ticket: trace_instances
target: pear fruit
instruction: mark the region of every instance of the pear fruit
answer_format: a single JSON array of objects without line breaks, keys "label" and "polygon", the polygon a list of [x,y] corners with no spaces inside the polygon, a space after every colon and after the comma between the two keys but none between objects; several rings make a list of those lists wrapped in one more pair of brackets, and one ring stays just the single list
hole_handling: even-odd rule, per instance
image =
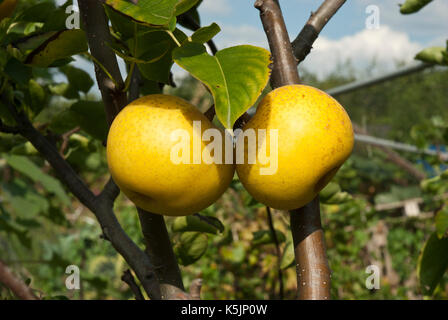
[{"label": "pear fruit", "polygon": [[[240,180],[245,188],[255,199],[264,204],[275,209],[290,210],[300,208],[309,202],[324,188],[351,153],[354,142],[354,136],[351,121],[343,107],[333,98],[321,90],[305,85],[288,85],[276,89],[267,94],[261,101],[254,116],[243,128],[243,133],[250,129],[254,129],[257,138],[256,161],[249,162],[249,138],[241,133],[237,138],[237,144],[243,145],[244,161],[237,161],[236,168]],[[269,163],[265,160],[267,156],[271,156]]]},{"label": "pear fruit", "polygon": [[[208,164],[203,161],[194,163],[193,155],[195,148],[192,144],[196,141],[196,155],[199,149],[201,159],[203,150],[208,146],[202,138],[204,131],[212,128],[218,130],[198,109],[183,99],[173,96],[161,94],[154,94],[137,99],[124,108],[115,118],[110,128],[107,141],[107,159],[110,172],[115,182],[127,197],[140,208],[154,213],[171,216],[182,216],[195,213],[209,206],[217,200],[229,186],[233,178],[235,167],[233,163],[225,164],[224,155],[220,165],[217,161]],[[172,139],[179,130],[189,134],[186,144],[189,151],[176,149],[180,142],[178,138]],[[173,154],[186,157],[184,162],[173,161]],[[194,127],[194,122],[200,124],[200,131]],[[222,150],[224,150],[224,133],[222,133]]]},{"label": "pear fruit", "polygon": [[11,17],[17,5],[17,0],[4,0],[4,1],[0,3],[0,21],[4,19],[5,18]]}]

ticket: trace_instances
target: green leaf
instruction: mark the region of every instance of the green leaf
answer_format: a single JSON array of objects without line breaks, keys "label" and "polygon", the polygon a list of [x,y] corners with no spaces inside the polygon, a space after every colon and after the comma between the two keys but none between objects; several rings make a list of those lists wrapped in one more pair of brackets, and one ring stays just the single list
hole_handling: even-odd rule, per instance
[{"label": "green leaf", "polygon": [[147,0],[139,0],[137,4],[134,4],[128,1],[120,0],[105,0],[105,3],[115,10],[116,10],[130,17],[137,22],[153,26],[164,26],[169,24],[175,16],[174,15],[175,10],[178,0],[165,0],[161,1]]},{"label": "green leaf", "polygon": [[285,269],[288,268],[294,264],[295,260],[294,245],[292,241],[287,241],[284,248],[282,257],[281,258],[280,263],[280,267],[281,269]]},{"label": "green leaf", "polygon": [[265,49],[253,46],[247,45],[238,46],[227,48],[218,52],[215,56],[210,56],[206,51],[204,45],[192,42],[183,45],[173,51],[173,57],[175,62],[205,84],[211,90],[214,100],[216,113],[219,120],[225,127],[231,129],[236,120],[248,109],[255,103],[269,79],[270,71],[268,67],[270,63],[270,53]]},{"label": "green leaf", "polygon": [[400,5],[400,12],[403,14],[409,14],[414,13],[418,11],[432,1],[433,0],[406,0],[406,2],[404,4]]},{"label": "green leaf", "polygon": [[179,24],[184,27],[190,30],[195,31],[201,24],[200,17],[197,9],[200,4],[203,0],[200,0],[197,5],[193,7],[185,13],[189,18],[190,19],[186,19],[183,15],[178,16],[177,19]]},{"label": "green leaf", "polygon": [[197,4],[199,0],[178,0],[178,2],[175,7],[175,16],[177,16],[184,13],[188,11],[192,8]]},{"label": "green leaf", "polygon": [[103,102],[89,101],[78,101],[70,107],[70,111],[74,113],[77,124],[87,133],[93,137],[101,141],[105,140],[107,135],[108,129],[104,107]]},{"label": "green leaf", "polygon": [[420,60],[424,62],[435,64],[444,65],[448,65],[448,60],[445,55],[443,54],[447,52],[446,48],[442,47],[429,47],[419,52],[415,57],[415,59]]},{"label": "green leaf", "polygon": [[54,132],[58,134],[62,134],[74,128],[78,125],[78,117],[74,112],[69,109],[70,110],[65,110],[58,113],[54,116],[52,117],[49,128]]},{"label": "green leaf", "polygon": [[32,247],[31,246],[31,238],[28,234],[28,230],[27,230],[22,227],[18,225],[13,221],[12,221],[10,217],[0,203],[0,230],[4,231],[10,234],[15,234],[19,240],[21,244],[28,248]]},{"label": "green leaf", "polygon": [[65,192],[60,182],[54,178],[42,172],[40,168],[25,156],[13,155],[9,155],[3,154],[4,158],[11,167],[25,175],[34,181],[41,184],[48,192],[53,193],[66,205],[70,205],[70,199]]},{"label": "green leaf", "polygon": [[37,48],[50,38],[56,34],[57,32],[53,31],[52,32],[40,33],[28,36],[14,41],[13,46],[17,48],[24,54],[26,54],[33,50]]},{"label": "green leaf", "polygon": [[224,231],[224,227],[219,219],[213,217],[207,216],[202,217],[202,218],[195,215],[186,216],[180,217],[175,218],[172,227],[172,232],[184,232],[191,231],[204,232],[214,234]]},{"label": "green leaf", "polygon": [[34,79],[30,79],[28,86],[29,90],[30,98],[30,104],[35,114],[39,113],[44,107],[45,100],[46,96],[44,88],[36,81]]},{"label": "green leaf", "polygon": [[108,6],[105,6],[105,10],[111,22],[114,31],[120,35],[122,40],[126,40],[134,36],[135,26],[135,22],[129,17],[118,12]]},{"label": "green leaf", "polygon": [[446,204],[437,214],[435,218],[436,232],[439,239],[443,238],[447,232],[448,230],[448,207]]},{"label": "green leaf", "polygon": [[13,209],[21,216],[27,218],[31,218],[36,216],[41,213],[46,211],[49,207],[49,203],[45,197],[39,194],[28,184],[23,180],[19,178],[14,178],[10,183],[1,185],[4,191],[6,201],[9,202]]},{"label": "green leaf", "polygon": [[192,41],[194,42],[201,43],[205,43],[212,39],[213,37],[221,31],[220,27],[215,23],[212,23],[210,26],[202,27],[195,31],[191,37]]},{"label": "green leaf", "polygon": [[341,189],[338,183],[332,182],[330,182],[320,191],[319,196],[321,202],[326,203],[324,202],[332,197],[332,196],[341,191]]},{"label": "green leaf", "polygon": [[90,76],[87,72],[81,69],[71,66],[65,66],[59,69],[66,75],[69,85],[75,89],[76,91],[80,91],[86,93],[87,93],[94,84],[94,82]]},{"label": "green leaf", "polygon": [[339,192],[335,194],[328,199],[326,199],[324,203],[327,204],[339,204],[344,203],[348,201],[352,200],[353,197],[348,193],[346,192]]},{"label": "green leaf", "polygon": [[[177,47],[176,44],[167,32],[163,31],[154,31],[152,32],[147,32],[140,34],[137,38],[137,43],[135,55],[136,58],[141,60],[150,61],[156,57],[157,57],[157,61],[149,63],[147,62],[138,64],[138,67],[142,74],[146,79],[163,83],[168,84],[170,83],[170,71],[173,63],[172,56],[173,49]],[[181,43],[187,39],[187,37],[183,32],[176,28],[173,33],[177,40]],[[135,47],[134,39],[130,39],[128,43],[130,49]]]},{"label": "green leaf", "polygon": [[[252,244],[255,245],[271,244],[274,243],[274,239],[270,230],[261,230],[253,233],[253,237]],[[278,242],[281,243],[285,241],[286,239],[285,235],[280,231],[279,230],[275,230]]]},{"label": "green leaf", "polygon": [[182,265],[186,266],[191,264],[198,260],[206,251],[208,246],[208,239],[206,234],[197,232],[184,232],[180,238],[180,244],[176,248],[176,253]]},{"label": "green leaf", "polygon": [[448,267],[448,238],[438,239],[437,235],[433,233],[428,240],[427,240],[419,257],[417,269],[417,273],[422,290],[425,295],[431,295],[437,286]]},{"label": "green leaf", "polygon": [[28,85],[30,79],[32,75],[32,71],[31,68],[25,65],[15,58],[11,58],[7,63],[4,69],[4,72],[14,81],[25,86]]},{"label": "green leaf", "polygon": [[48,39],[41,45],[30,53],[24,63],[39,67],[47,67],[59,60],[65,59],[79,53],[86,52],[88,49],[86,36],[83,30],[77,29],[58,31],[57,33]]},{"label": "green leaf", "polygon": [[220,254],[224,260],[225,260],[231,263],[237,264],[241,264],[244,260],[246,256],[246,251],[242,242],[236,242],[229,246],[221,247],[220,250]]}]

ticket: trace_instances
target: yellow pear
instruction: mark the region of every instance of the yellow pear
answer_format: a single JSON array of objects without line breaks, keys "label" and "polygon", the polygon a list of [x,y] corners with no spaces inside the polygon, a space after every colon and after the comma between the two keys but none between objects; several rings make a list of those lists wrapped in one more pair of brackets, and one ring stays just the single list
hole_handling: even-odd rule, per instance
[{"label": "yellow pear", "polygon": [[[237,139],[237,146],[244,146],[243,151],[237,149],[237,155],[244,156],[244,161],[237,161],[236,169],[240,180],[248,192],[258,201],[272,208],[287,210],[299,208],[310,202],[331,179],[343,163],[349,156],[353,148],[354,136],[350,119],[343,107],[333,98],[321,90],[306,85],[289,85],[275,89],[265,96],[259,104],[255,115],[243,128],[244,135],[240,133]],[[256,160],[249,164],[250,148],[250,141],[247,135],[249,129],[254,129],[257,141],[255,148]]]},{"label": "yellow pear", "polygon": [[0,21],[4,19],[5,18],[10,17],[15,9],[17,4],[17,0],[4,0],[4,1],[0,3]]},{"label": "yellow pear", "polygon": [[[181,98],[160,94],[155,94],[143,97],[132,102],[119,113],[111,125],[107,141],[107,158],[109,169],[114,180],[126,196],[139,207],[154,213],[173,216],[193,214],[211,205],[222,195],[232,181],[235,167],[233,163],[225,164],[224,155],[220,161],[206,163],[202,158],[203,153],[213,155],[218,150],[210,150],[213,141],[216,148],[222,148],[224,154],[224,133],[213,125],[198,109]],[[203,133],[209,129],[216,129],[222,136],[222,140],[209,139],[210,143],[204,143]]]}]

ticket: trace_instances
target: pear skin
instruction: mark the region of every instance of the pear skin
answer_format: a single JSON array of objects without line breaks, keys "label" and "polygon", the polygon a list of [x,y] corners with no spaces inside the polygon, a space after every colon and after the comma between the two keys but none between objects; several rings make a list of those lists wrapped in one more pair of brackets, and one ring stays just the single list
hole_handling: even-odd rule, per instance
[{"label": "pear skin", "polygon": [[[289,210],[300,208],[309,202],[324,188],[351,153],[354,142],[354,134],[350,119],[343,107],[333,98],[321,90],[305,85],[288,85],[273,90],[262,99],[253,118],[244,126],[243,132],[254,128],[257,138],[256,163],[248,163],[248,139],[241,134],[237,137],[237,144],[244,143],[244,162],[236,164],[236,170],[240,180],[248,192],[258,201],[268,206],[276,209]],[[266,164],[261,161],[264,149],[259,146],[265,146],[267,156],[271,156],[270,162]],[[277,129],[277,137],[278,143],[275,143],[276,137],[271,129]],[[258,129],[266,129],[266,134],[262,135]],[[277,168],[274,173],[272,167]]]},{"label": "pear skin", "polygon": [[[126,196],[139,207],[151,212],[171,216],[180,216],[192,214],[204,209],[214,203],[224,192],[230,184],[233,178],[235,168],[234,164],[216,163],[193,163],[193,139],[200,139],[199,147],[201,154],[207,147],[209,143],[204,142],[201,138],[205,130],[212,128],[218,130],[198,109],[184,100],[174,96],[159,94],[153,94],[136,100],[124,108],[113,121],[107,138],[107,158],[109,169],[114,180]],[[189,163],[176,163],[172,161],[172,154],[179,142],[171,136],[177,130],[184,130],[190,134],[190,138],[187,143],[189,148]],[[200,121],[201,131],[193,130],[193,121]],[[224,150],[224,132],[222,136],[222,150]]]}]

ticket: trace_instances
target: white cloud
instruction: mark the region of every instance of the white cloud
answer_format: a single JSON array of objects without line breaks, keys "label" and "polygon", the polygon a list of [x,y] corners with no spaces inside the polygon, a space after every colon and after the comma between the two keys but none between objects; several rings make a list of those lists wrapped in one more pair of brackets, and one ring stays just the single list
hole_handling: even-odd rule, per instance
[{"label": "white cloud", "polygon": [[[399,12],[399,5],[405,1],[403,0],[374,0],[359,0],[358,5],[363,7],[372,4],[377,5],[380,9],[380,20],[381,24],[390,26],[392,29],[408,33],[411,37],[420,39],[427,45],[435,41],[433,39],[447,39],[448,21],[448,1],[444,0],[437,0],[430,3],[416,13],[412,14],[404,15]],[[443,45],[443,41],[440,45]]]},{"label": "white cloud", "polygon": [[397,62],[403,62],[410,63],[417,52],[422,49],[422,45],[411,41],[406,33],[393,30],[389,26],[382,25],[380,29],[376,30],[364,30],[352,35],[346,36],[336,40],[332,40],[324,37],[319,37],[315,43],[311,52],[303,64],[305,68],[321,77],[331,72],[340,63],[344,63],[349,59],[356,70],[364,70],[375,60],[380,69],[386,70],[390,70],[394,68]]},{"label": "white cloud", "polygon": [[200,6],[199,9],[200,13],[210,14],[217,15],[225,15],[229,14],[232,10],[232,6],[228,3],[228,0],[204,0]]}]

